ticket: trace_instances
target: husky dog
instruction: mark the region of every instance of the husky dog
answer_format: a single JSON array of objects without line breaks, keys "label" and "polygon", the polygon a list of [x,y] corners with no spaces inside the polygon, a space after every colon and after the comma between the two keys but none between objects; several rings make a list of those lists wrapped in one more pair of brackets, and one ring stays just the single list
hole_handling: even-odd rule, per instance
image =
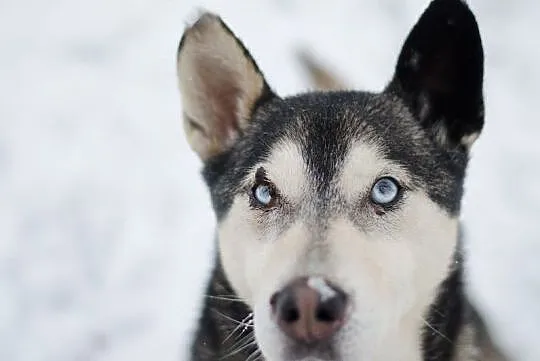
[{"label": "husky dog", "polygon": [[[177,63],[185,132],[190,145],[204,163],[203,173],[218,221],[216,258],[191,352],[193,361],[298,361],[330,360],[349,361],[416,361],[485,360],[473,315],[464,295],[462,253],[459,238],[459,218],[464,179],[470,149],[484,125],[483,76],[483,50],[476,19],[463,0],[433,0],[410,32],[398,58],[393,77],[381,93],[358,91],[317,91],[284,98],[274,92],[244,45],[217,15],[205,12],[186,30],[179,45]],[[327,88],[339,88],[327,78]]]}]

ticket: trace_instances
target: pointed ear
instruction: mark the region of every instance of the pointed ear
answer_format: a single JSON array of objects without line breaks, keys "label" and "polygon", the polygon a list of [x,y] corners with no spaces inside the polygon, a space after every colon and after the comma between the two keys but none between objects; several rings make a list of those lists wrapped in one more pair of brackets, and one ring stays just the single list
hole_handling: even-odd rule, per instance
[{"label": "pointed ear", "polygon": [[433,0],[412,30],[406,40],[399,56],[395,75],[387,90],[399,94],[424,127],[431,131],[436,140],[446,146],[463,146],[466,150],[470,147],[482,129],[484,120],[483,83],[483,67],[484,61],[482,44],[477,23],[474,16],[466,4],[460,0]]},{"label": "pointed ear", "polygon": [[241,42],[218,16],[208,13],[203,13],[194,24],[186,29],[179,45],[177,63],[177,71],[182,102],[184,129],[190,145],[203,161],[228,149],[242,133],[249,122],[257,106],[275,96],[270,89],[257,65]]}]

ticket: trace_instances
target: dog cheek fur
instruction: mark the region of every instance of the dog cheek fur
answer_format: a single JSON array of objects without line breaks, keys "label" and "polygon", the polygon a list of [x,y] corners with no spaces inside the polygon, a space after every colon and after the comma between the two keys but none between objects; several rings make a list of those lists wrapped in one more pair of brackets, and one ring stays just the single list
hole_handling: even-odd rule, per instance
[{"label": "dog cheek fur", "polygon": [[269,301],[271,295],[287,281],[295,271],[294,266],[296,261],[306,247],[306,243],[309,238],[304,226],[300,224],[293,224],[287,230],[283,230],[276,224],[262,222],[258,217],[258,211],[248,207],[249,201],[246,196],[237,196],[234,201],[227,215],[219,225],[219,246],[221,260],[225,271],[233,287],[240,297],[244,299],[249,306],[253,307],[258,300]]},{"label": "dog cheek fur", "polygon": [[248,281],[248,270],[253,262],[256,263],[261,252],[256,247],[259,238],[256,227],[254,227],[255,220],[247,205],[249,201],[244,197],[236,197],[233,202],[226,216],[223,218],[218,227],[218,237],[219,253],[224,270],[232,286],[240,298],[242,298],[248,305],[252,306],[253,293]]},{"label": "dog cheek fur", "polygon": [[271,318],[270,301],[272,294],[283,287],[299,270],[297,263],[301,258],[308,246],[309,233],[306,227],[300,222],[291,225],[285,231],[274,229],[267,224],[262,224],[257,220],[256,211],[248,207],[246,197],[237,197],[228,214],[223,220],[219,227],[219,235],[220,255],[223,267],[232,286],[240,297],[249,305],[254,312],[255,333],[258,345],[267,360],[280,360],[283,340],[280,332]]},{"label": "dog cheek fur", "polygon": [[[365,354],[374,360],[389,359],[405,359],[412,360],[421,359],[420,344],[420,331],[424,326],[424,319],[430,306],[436,297],[437,288],[447,274],[452,261],[456,243],[458,222],[423,194],[419,192],[409,195],[407,207],[399,218],[399,222],[389,230],[366,233],[359,231],[356,226],[347,220],[338,220],[332,224],[329,236],[331,268],[337,281],[352,295],[354,307],[349,329],[345,329],[341,342],[348,345],[341,348],[354,350],[351,355],[364,354],[373,348],[373,354]],[[347,333],[355,335],[355,342],[348,342]],[[411,335],[412,339],[407,342],[403,340],[404,335]],[[405,345],[411,346],[409,350],[403,349]]]}]

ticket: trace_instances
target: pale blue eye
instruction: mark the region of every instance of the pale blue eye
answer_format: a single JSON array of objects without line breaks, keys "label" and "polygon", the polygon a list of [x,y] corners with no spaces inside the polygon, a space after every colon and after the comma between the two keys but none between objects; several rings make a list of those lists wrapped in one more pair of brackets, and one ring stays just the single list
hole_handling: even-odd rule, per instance
[{"label": "pale blue eye", "polygon": [[256,187],[254,191],[254,195],[257,201],[263,205],[265,205],[265,206],[270,204],[272,200],[272,193],[270,187],[267,185],[262,184],[257,186]]},{"label": "pale blue eye", "polygon": [[396,180],[392,178],[386,177],[378,180],[374,185],[371,191],[371,198],[374,203],[382,205],[387,205],[395,201],[399,194],[399,186]]}]

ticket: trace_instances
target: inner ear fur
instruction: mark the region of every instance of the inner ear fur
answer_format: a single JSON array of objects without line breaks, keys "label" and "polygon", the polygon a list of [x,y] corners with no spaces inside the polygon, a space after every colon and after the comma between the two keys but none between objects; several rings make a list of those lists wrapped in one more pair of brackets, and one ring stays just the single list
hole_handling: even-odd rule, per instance
[{"label": "inner ear fur", "polygon": [[182,102],[184,128],[188,142],[203,161],[231,147],[248,124],[256,107],[274,96],[257,65],[243,44],[217,15],[206,12],[201,14],[194,24],[186,28],[178,49],[177,64],[178,79]]}]

